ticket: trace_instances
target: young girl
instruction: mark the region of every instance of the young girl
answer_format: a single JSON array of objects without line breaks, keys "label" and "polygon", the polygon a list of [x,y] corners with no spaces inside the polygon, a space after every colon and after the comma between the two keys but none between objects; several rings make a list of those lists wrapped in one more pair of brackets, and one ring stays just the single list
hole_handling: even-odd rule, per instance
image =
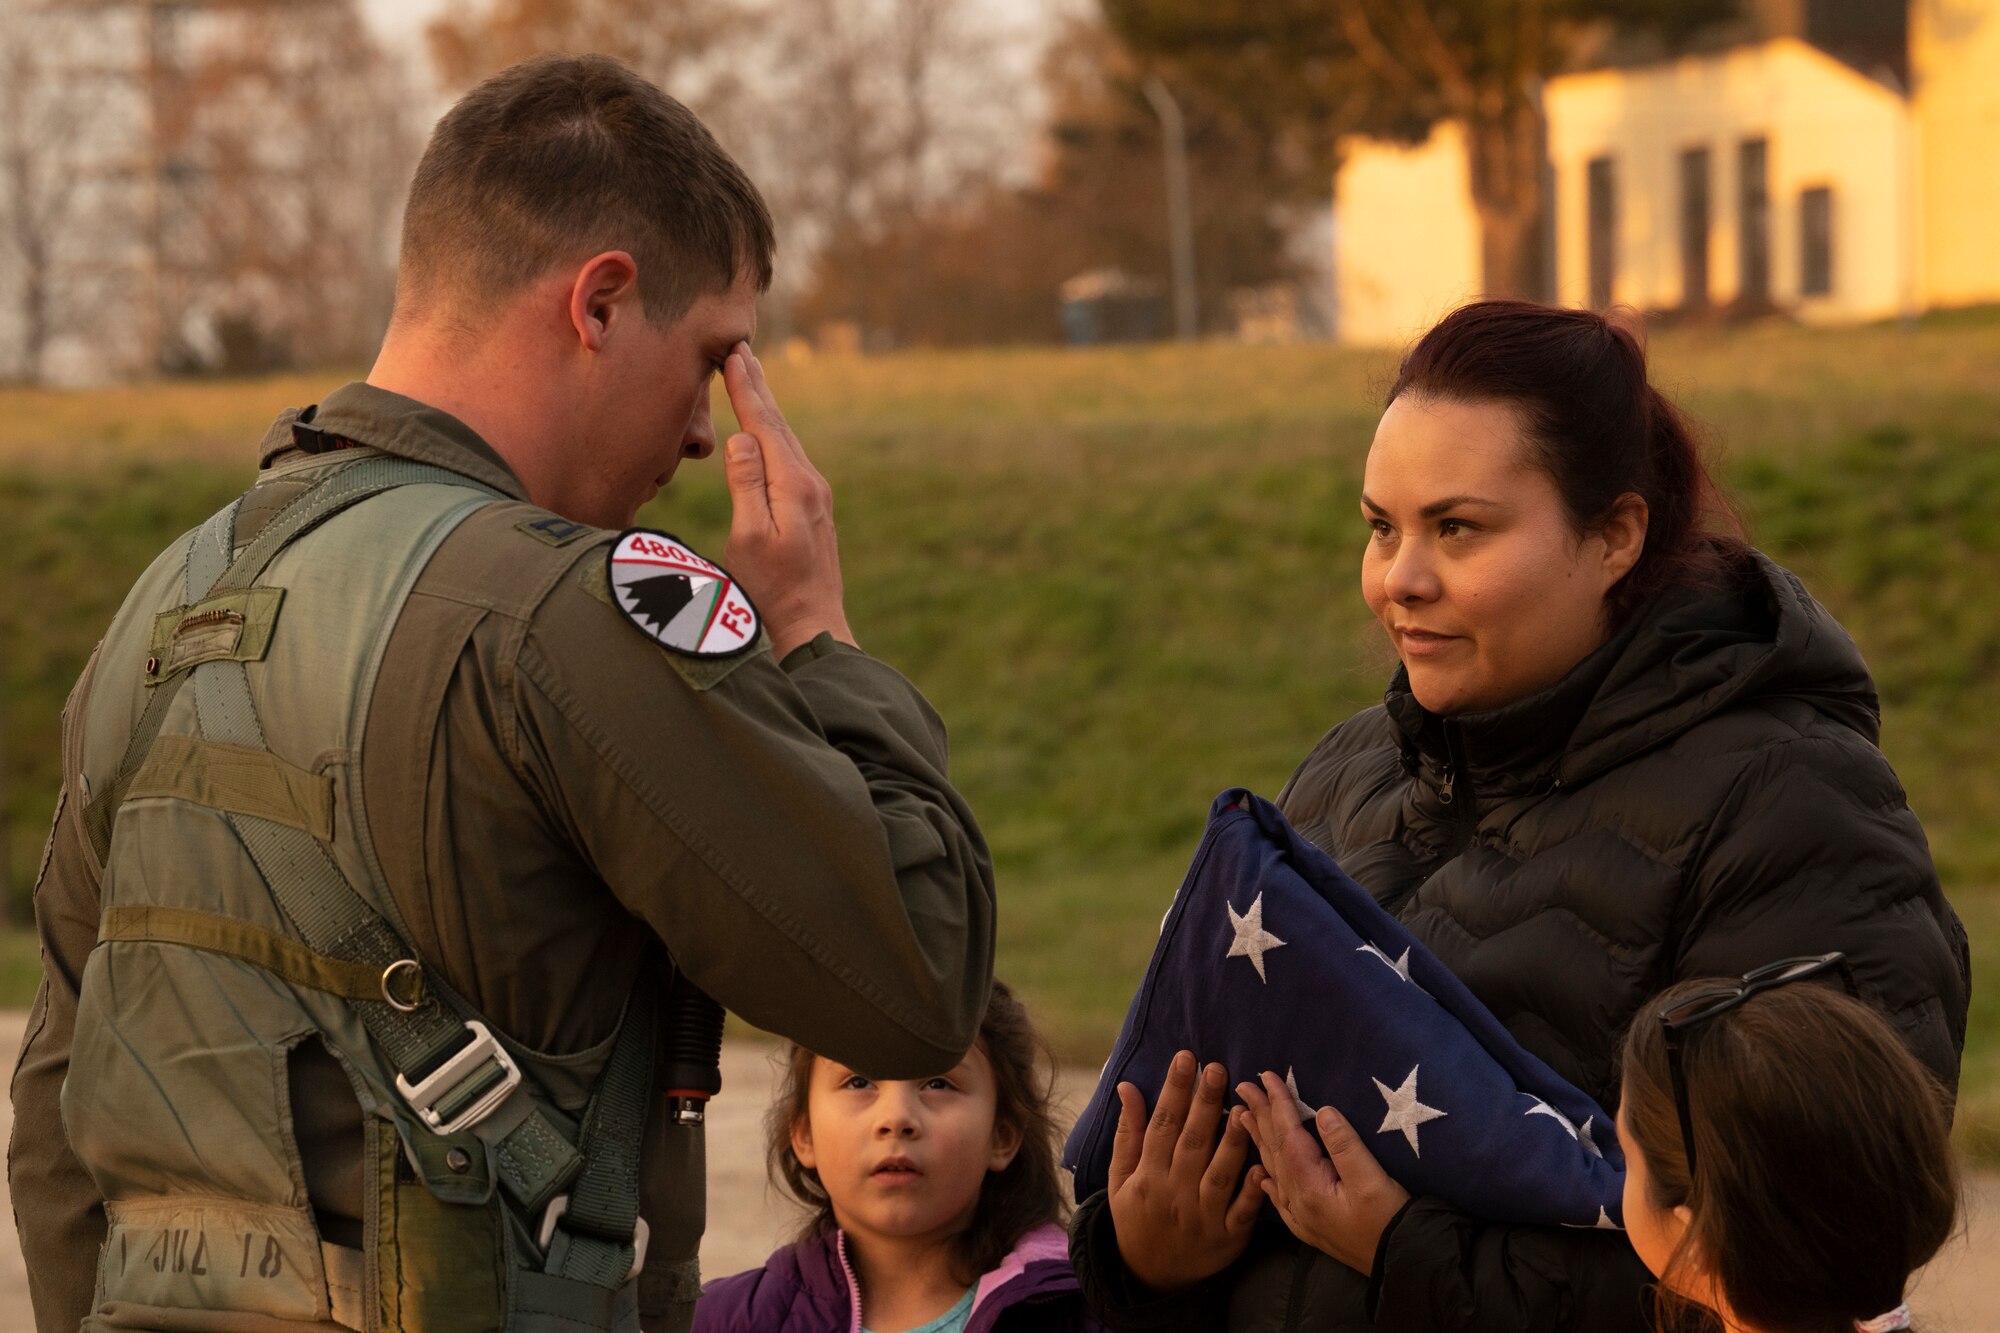
[{"label": "young girl", "polygon": [[1662,1315],[1685,1317],[1706,1306],[1730,1333],[1884,1333],[1910,1327],[1904,1289],[1910,1274],[1931,1258],[1952,1232],[1958,1193],[1942,1090],[1875,1011],[1830,985],[1791,983],[1838,980],[1836,955],[1775,963],[1736,982],[1692,981],[1674,987],[1642,1008],[1627,1037],[1618,1131],[1628,1159],[1623,1211],[1630,1241],[1660,1283]]},{"label": "young girl", "polygon": [[922,1080],[879,1080],[793,1046],[767,1121],[767,1148],[774,1177],[812,1213],[797,1242],[771,1255],[764,1267],[710,1283],[697,1304],[693,1333],[1095,1333],[1069,1263],[1043,1048],[1021,1004],[996,980],[975,1046],[951,1071]]}]

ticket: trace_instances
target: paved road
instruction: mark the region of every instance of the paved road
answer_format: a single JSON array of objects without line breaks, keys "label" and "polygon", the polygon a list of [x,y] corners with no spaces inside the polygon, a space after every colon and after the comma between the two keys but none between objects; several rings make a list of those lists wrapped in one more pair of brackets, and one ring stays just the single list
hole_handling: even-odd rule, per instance
[{"label": "paved road", "polygon": [[[709,1130],[709,1226],[702,1253],[704,1272],[720,1276],[756,1265],[781,1241],[798,1216],[767,1186],[763,1164],[761,1119],[775,1071],[767,1048],[732,1042],[724,1051],[725,1094],[713,1106]],[[1960,1238],[1922,1275],[1911,1302],[1924,1333],[2000,1333],[2000,1174],[1982,1173],[1968,1178],[1966,1227]],[[10,1333],[31,1328],[24,1267],[14,1229],[12,1207],[0,1209],[0,1329]],[[24,1027],[24,1014],[0,1012],[0,1066],[10,1070]],[[1072,1107],[1080,1107],[1096,1075],[1088,1070],[1066,1070],[1060,1091]],[[11,1108],[0,1101],[0,1133],[11,1132]]]}]

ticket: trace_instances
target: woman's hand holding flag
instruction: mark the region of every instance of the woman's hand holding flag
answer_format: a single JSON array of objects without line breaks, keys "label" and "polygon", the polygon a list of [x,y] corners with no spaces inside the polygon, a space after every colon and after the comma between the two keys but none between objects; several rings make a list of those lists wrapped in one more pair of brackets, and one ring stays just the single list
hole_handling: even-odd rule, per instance
[{"label": "woman's hand holding flag", "polygon": [[1294,1098],[1282,1079],[1266,1070],[1261,1085],[1245,1081],[1236,1090],[1247,1105],[1246,1126],[1263,1162],[1262,1188],[1294,1235],[1364,1275],[1371,1274],[1383,1232],[1412,1196],[1382,1169],[1348,1121],[1330,1105],[1318,1109],[1314,1124],[1329,1156],[1323,1156],[1294,1112]]}]

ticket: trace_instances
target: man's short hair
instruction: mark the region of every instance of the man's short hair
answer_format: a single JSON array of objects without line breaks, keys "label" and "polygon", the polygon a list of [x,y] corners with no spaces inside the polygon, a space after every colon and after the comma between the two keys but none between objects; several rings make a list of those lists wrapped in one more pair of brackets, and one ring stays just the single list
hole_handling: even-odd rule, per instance
[{"label": "man's short hair", "polygon": [[651,323],[663,326],[680,318],[700,295],[728,290],[745,273],[768,288],[775,245],[771,216],[758,190],[691,111],[619,62],[604,56],[535,57],[492,76],[461,99],[438,123],[416,170],[404,218],[398,280],[398,314],[423,316],[442,309],[460,318],[486,312],[556,267],[608,250],[627,250],[637,263],[640,302]]}]

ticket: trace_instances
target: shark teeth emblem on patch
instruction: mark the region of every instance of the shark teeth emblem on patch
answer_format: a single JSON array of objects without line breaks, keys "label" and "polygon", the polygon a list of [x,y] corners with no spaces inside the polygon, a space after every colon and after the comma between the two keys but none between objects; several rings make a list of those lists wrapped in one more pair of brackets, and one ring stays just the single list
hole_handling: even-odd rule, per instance
[{"label": "shark teeth emblem on patch", "polygon": [[633,529],[622,534],[610,555],[608,573],[614,601],[626,618],[646,635],[677,653],[704,658],[729,657],[749,649],[758,641],[759,617],[749,598],[724,569],[698,555],[676,537],[655,530]]}]

